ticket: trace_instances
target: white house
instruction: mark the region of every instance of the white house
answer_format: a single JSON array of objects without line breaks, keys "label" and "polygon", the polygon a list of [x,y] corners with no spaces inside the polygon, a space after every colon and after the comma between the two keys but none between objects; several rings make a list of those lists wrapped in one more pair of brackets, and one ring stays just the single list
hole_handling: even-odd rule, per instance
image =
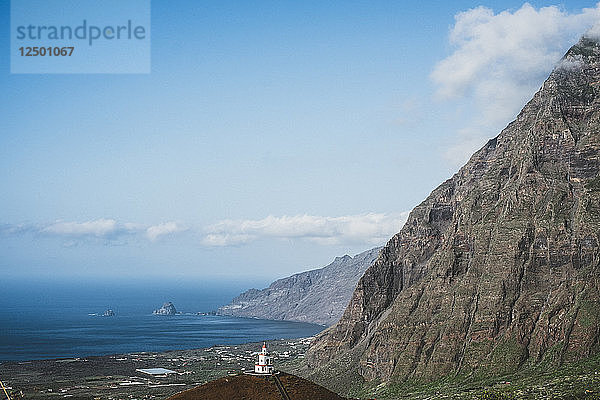
[{"label": "white house", "polygon": [[255,364],[254,372],[258,374],[273,374],[274,370],[272,359],[272,357],[268,355],[266,347],[266,343],[263,343],[262,350],[258,354],[258,360]]}]

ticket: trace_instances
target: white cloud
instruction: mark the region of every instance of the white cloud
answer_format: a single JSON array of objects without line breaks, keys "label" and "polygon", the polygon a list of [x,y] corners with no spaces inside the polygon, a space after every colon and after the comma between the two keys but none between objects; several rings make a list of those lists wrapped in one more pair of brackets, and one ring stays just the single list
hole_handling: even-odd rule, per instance
[{"label": "white cloud", "polygon": [[394,234],[399,231],[406,220],[408,213],[393,215],[369,213],[368,214],[334,217],[304,215],[275,217],[271,216],[258,220],[225,220],[208,227],[202,243],[207,246],[228,246],[244,244],[263,238],[296,239],[306,239],[325,245],[345,243],[357,243],[380,244],[384,242]]},{"label": "white cloud", "polygon": [[555,6],[536,9],[526,2],[518,10],[495,13],[492,9],[481,6],[455,15],[455,25],[450,30],[449,40],[454,49],[450,55],[435,66],[430,78],[437,86],[437,98],[444,100],[462,98],[472,102],[473,106],[466,117],[466,122],[458,135],[458,143],[447,151],[448,158],[458,165],[464,162],[472,152],[489,138],[495,136],[517,113],[538,88],[569,47],[591,28],[587,36],[600,32],[600,3],[594,8],[587,8],[577,13],[569,13]]},{"label": "white cloud", "polygon": [[154,241],[160,237],[165,235],[169,235],[187,230],[185,227],[175,222],[167,222],[151,226],[146,229],[146,235],[149,240]]},{"label": "white cloud", "polygon": [[41,233],[63,236],[69,236],[78,237],[85,236],[106,237],[115,234],[119,228],[116,221],[112,219],[99,219],[97,220],[82,222],[68,222],[58,221],[40,229]]},{"label": "white cloud", "polygon": [[[175,222],[166,222],[155,225],[148,226],[147,224],[133,223],[121,223],[113,219],[97,219],[83,222],[59,221],[50,224],[39,225],[35,228],[31,227],[26,231],[65,238],[69,238],[72,246],[79,239],[92,238],[108,240],[112,244],[124,244],[118,240],[126,236],[132,237],[141,236],[151,241],[155,241],[161,237],[183,231],[187,230],[187,228]],[[17,233],[20,231],[12,229]]]},{"label": "white cloud", "polygon": [[211,247],[219,247],[241,245],[256,240],[256,236],[247,235],[243,234],[235,234],[219,233],[217,234],[208,234],[203,238],[202,243],[203,245]]},{"label": "white cloud", "polygon": [[592,39],[599,40],[600,40],[600,22],[598,22],[587,31],[584,36],[585,36]]}]

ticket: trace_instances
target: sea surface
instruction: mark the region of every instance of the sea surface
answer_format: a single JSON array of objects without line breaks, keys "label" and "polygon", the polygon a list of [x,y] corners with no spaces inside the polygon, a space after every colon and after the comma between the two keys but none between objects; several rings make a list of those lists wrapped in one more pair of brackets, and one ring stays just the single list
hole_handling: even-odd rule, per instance
[{"label": "sea surface", "polygon": [[[312,336],[325,328],[313,324],[228,317],[195,314],[199,312],[210,312],[225,304],[242,290],[241,285],[172,283],[134,284],[95,284],[85,283],[37,283],[1,285],[2,301],[0,305],[0,361],[79,357],[147,351],[159,351],[198,348],[221,344],[237,344],[274,339]],[[152,315],[152,311],[170,300],[182,314],[173,316]],[[112,317],[99,316],[109,307],[117,314]]]}]

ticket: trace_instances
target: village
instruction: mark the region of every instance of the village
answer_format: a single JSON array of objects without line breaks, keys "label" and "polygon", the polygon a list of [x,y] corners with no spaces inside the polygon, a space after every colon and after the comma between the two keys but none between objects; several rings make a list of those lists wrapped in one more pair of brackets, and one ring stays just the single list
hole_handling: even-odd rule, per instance
[{"label": "village", "polygon": [[303,358],[312,338],[274,340],[266,342],[269,356],[264,366],[258,366],[257,359],[265,360],[263,343],[253,343],[238,345],[224,345],[201,349],[172,351],[160,353],[145,352],[122,355],[113,355],[82,358],[0,363],[0,378],[4,383],[12,399],[82,399],[98,398],[107,399],[162,399],[181,391],[195,387],[223,376],[257,372],[259,367],[266,373],[272,372],[271,362],[276,363],[278,370],[286,371],[286,367],[291,368]]}]

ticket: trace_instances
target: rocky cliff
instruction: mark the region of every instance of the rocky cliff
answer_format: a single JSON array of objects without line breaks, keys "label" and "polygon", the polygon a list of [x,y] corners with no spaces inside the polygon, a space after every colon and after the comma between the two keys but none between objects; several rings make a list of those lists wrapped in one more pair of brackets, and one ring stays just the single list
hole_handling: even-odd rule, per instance
[{"label": "rocky cliff", "polygon": [[338,257],[330,264],[322,268],[301,273],[275,281],[266,290],[251,289],[234,298],[230,304],[219,308],[218,314],[266,319],[285,320],[314,323],[328,326],[336,322],[341,316],[360,278],[377,257],[380,248],[375,248],[352,257],[348,256]]},{"label": "rocky cliff", "polygon": [[584,38],[571,48],[540,89],[513,122],[475,154],[456,174],[433,191],[430,196],[412,211],[404,228],[388,242],[375,262],[360,280],[340,321],[317,337],[307,354],[307,362],[328,385],[343,392],[351,379],[388,383],[408,380],[433,380],[449,374],[498,375],[530,365],[560,365],[600,351],[600,271],[599,267],[600,203],[600,45],[594,40]]}]

